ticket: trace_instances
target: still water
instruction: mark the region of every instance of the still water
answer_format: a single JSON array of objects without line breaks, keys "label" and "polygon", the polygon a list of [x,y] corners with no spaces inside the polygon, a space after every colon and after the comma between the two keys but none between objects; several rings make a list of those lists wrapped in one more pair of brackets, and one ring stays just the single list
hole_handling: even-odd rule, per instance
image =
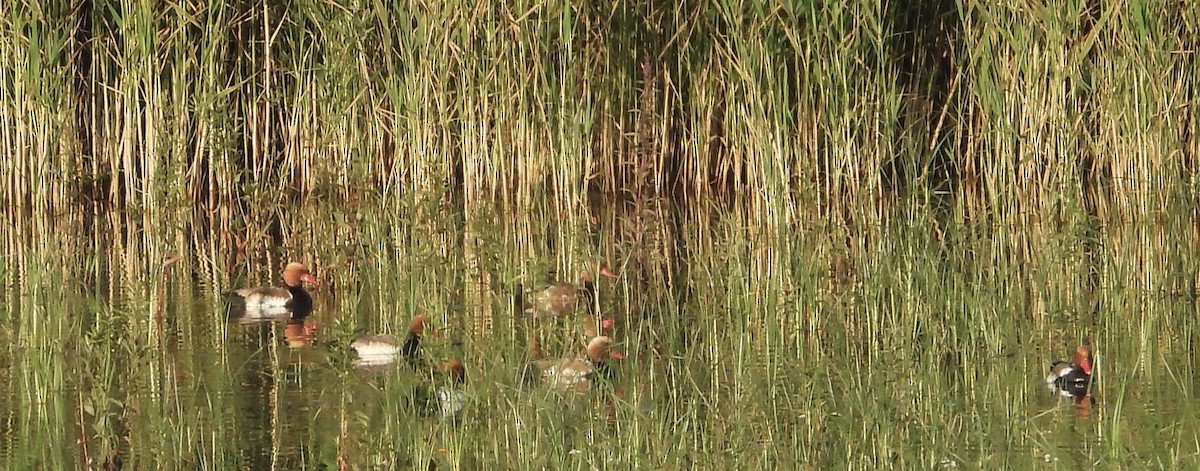
[{"label": "still water", "polygon": [[[664,233],[630,235],[616,217],[600,217],[573,232],[525,218],[472,229],[362,221],[351,229],[302,213],[282,225],[303,230],[247,248],[182,223],[154,237],[135,222],[59,220],[31,228],[10,220],[3,263],[4,299],[0,306],[0,468],[9,469],[809,469],[894,467],[916,469],[1179,469],[1195,465],[1200,448],[1196,427],[1194,241],[1170,235],[1175,244],[1129,244],[1171,227],[1107,227],[1100,235],[1042,234],[1042,251],[1015,251],[994,237],[962,236],[933,239],[918,224],[893,226],[853,245],[821,228],[797,228],[782,238],[748,237],[747,222],[733,216],[700,222],[666,210],[654,216]],[[620,277],[597,281],[597,301],[624,360],[613,361],[613,378],[584,393],[564,393],[526,381],[523,367],[531,359],[529,318],[514,303],[515,286],[577,280],[579,269],[609,262]],[[322,282],[310,288],[315,309],[304,318],[241,322],[227,314],[226,292],[239,287],[280,283],[280,269],[291,259],[306,262]],[[424,371],[405,362],[364,364],[350,345],[363,334],[390,334],[402,339],[415,315],[426,314],[432,333],[423,338]],[[1088,398],[1058,398],[1043,383],[1051,360],[1065,360],[1086,338],[1095,350],[1095,377]],[[448,384],[441,367],[453,357],[465,364],[464,411],[449,418],[438,413],[436,390]],[[540,333],[548,357],[584,357],[578,318]]]}]

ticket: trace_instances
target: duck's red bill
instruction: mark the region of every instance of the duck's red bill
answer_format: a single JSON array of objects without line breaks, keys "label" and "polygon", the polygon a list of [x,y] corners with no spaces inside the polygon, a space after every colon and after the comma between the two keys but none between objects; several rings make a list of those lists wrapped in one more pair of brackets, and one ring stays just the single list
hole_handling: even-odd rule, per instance
[{"label": "duck's red bill", "polygon": [[615,279],[619,276],[613,272],[610,268],[606,266],[602,266],[600,270],[600,275]]},{"label": "duck's red bill", "polygon": [[610,318],[606,318],[601,320],[601,325],[602,329],[607,330],[611,329],[615,327],[615,319]]},{"label": "duck's red bill", "polygon": [[621,360],[623,360],[627,357],[622,353],[620,352],[615,350],[611,350],[610,353],[610,357],[614,359]]},{"label": "duck's red bill", "polygon": [[313,285],[320,285],[319,280],[314,276],[308,273],[301,275],[301,281],[309,283]]},{"label": "duck's red bill", "polygon": [[172,253],[165,257],[160,267],[165,268],[178,261],[182,259],[182,255],[174,253]]}]

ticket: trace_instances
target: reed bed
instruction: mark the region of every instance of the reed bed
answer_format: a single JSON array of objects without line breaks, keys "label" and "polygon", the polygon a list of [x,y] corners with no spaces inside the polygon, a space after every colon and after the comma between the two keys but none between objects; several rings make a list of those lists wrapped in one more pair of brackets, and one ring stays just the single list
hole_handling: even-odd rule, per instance
[{"label": "reed bed", "polygon": [[[1193,406],[1197,262],[1195,87],[1198,12],[1183,2],[1061,2],[1045,6],[998,2],[797,5],[780,2],[655,3],[147,2],[113,1],[63,5],[10,1],[0,11],[0,187],[3,235],[0,378],[0,460],[5,468],[105,466],[168,469],[457,466],[464,469],[629,468],[801,469],[1109,467],[1122,469],[1194,467],[1200,452]],[[618,340],[632,355],[614,392],[568,399],[520,386],[514,373],[528,356],[511,296],[515,283],[565,279],[601,259],[613,264],[623,278],[601,287],[601,304],[620,319]],[[346,345],[359,332],[400,332],[416,313],[428,313],[453,341],[430,344],[431,357],[461,356],[468,364],[473,410],[458,424],[418,417],[402,392],[412,378],[401,374],[368,375],[351,367]],[[226,324],[222,293],[237,284],[270,283],[287,260],[306,260],[326,281],[317,292],[320,332],[314,345],[293,350],[277,327]],[[1101,349],[1100,404],[1091,409],[1059,407],[1033,378],[1085,336]]]},{"label": "reed bed", "polygon": [[770,2],[658,5],[648,3],[501,5],[344,2],[280,4],[183,2],[154,4],[111,2],[68,9],[21,2],[8,7],[4,52],[5,207],[56,213],[81,202],[147,210],[173,205],[213,211],[221,205],[259,206],[306,199],[354,201],[364,193],[466,196],[462,204],[496,200],[526,208],[550,194],[560,213],[573,214],[588,192],[730,198],[746,203],[757,221],[824,218],[874,225],[893,210],[896,196],[946,194],[966,212],[1011,224],[1077,207],[1097,215],[1127,220],[1176,200],[1189,205],[1196,143],[1192,131],[1194,11],[1176,2],[1142,2],[1127,10],[1075,2],[1039,9],[979,1],[912,11],[893,5],[801,6]]}]

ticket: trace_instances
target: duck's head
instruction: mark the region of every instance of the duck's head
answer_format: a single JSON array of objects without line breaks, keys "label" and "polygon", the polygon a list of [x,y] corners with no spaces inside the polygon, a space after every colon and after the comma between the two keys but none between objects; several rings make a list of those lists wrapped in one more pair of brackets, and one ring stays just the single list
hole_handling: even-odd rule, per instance
[{"label": "duck's head", "polygon": [[284,268],[282,277],[285,284],[292,287],[300,286],[303,281],[314,285],[319,285],[319,280],[309,272],[308,268],[304,264],[296,262],[291,262]]},{"label": "duck's head", "polygon": [[457,384],[465,384],[465,368],[460,359],[455,358],[449,361],[445,367],[448,375],[452,383]]},{"label": "duck's head", "polygon": [[610,267],[606,264],[601,264],[599,272],[601,275],[609,278],[616,279],[618,278],[618,275],[610,269]]},{"label": "duck's head", "polygon": [[422,337],[426,337],[426,335],[439,339],[444,339],[429,323],[427,316],[423,314],[419,314],[411,321],[409,330],[410,336]]},{"label": "duck's head", "polygon": [[1086,375],[1092,375],[1093,365],[1093,355],[1091,347],[1086,344],[1078,346],[1075,352],[1074,363],[1082,369]]},{"label": "duck's head", "polygon": [[624,355],[612,349],[613,342],[609,337],[603,336],[597,336],[590,341],[587,348],[588,356],[594,363],[603,363],[610,359],[623,359]]},{"label": "duck's head", "polygon": [[427,317],[422,314],[414,317],[410,325],[410,333],[420,336],[423,335],[426,325],[427,321]]},{"label": "duck's head", "polygon": [[[618,275],[611,270],[605,262],[600,265],[599,274],[602,276],[614,279],[618,279]],[[580,272],[580,281],[586,284],[594,282],[590,272],[585,269]]]}]

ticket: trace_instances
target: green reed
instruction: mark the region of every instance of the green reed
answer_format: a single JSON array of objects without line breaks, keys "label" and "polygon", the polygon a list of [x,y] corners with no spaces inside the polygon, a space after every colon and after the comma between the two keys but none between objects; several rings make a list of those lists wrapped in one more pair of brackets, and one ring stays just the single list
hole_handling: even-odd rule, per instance
[{"label": "green reed", "polygon": [[[356,246],[340,248],[303,231],[288,240],[320,257],[344,257],[322,267],[316,320],[325,326],[317,346],[288,350],[277,327],[225,325],[208,293],[276,278],[280,261],[208,286],[189,288],[191,269],[166,272],[163,342],[143,334],[141,311],[153,302],[136,296],[159,281],[122,276],[129,268],[142,269],[139,259],[85,243],[70,249],[77,255],[99,250],[103,271],[72,275],[112,284],[113,307],[92,307],[86,316],[56,317],[49,312],[77,312],[90,283],[58,282],[36,271],[17,280],[22,304],[48,312],[22,312],[19,319],[43,330],[15,333],[29,343],[66,341],[80,346],[45,357],[21,355],[12,367],[22,376],[63,374],[63,384],[33,391],[26,404],[43,397],[63,399],[64,414],[37,413],[45,427],[76,427],[80,409],[92,457],[116,450],[130,466],[215,467],[241,464],[343,462],[361,466],[417,465],[431,459],[442,465],[489,466],[751,466],[829,465],[931,467],[943,462],[1031,466],[1048,453],[1059,459],[1136,466],[1143,462],[1105,455],[1119,444],[1156,456],[1158,446],[1108,418],[1118,413],[1146,434],[1144,424],[1172,425],[1158,438],[1192,437],[1194,425],[1127,410],[1129,402],[1167,404],[1161,394],[1190,389],[1188,364],[1158,359],[1185,356],[1195,316],[1166,293],[1127,284],[1142,272],[1140,259],[1155,259],[1176,244],[1189,245],[1182,225],[1114,227],[1094,235],[1051,228],[1034,264],[1007,262],[1026,252],[960,225],[930,232],[932,216],[915,203],[906,221],[893,221],[857,253],[869,259],[834,277],[831,246],[845,242],[827,231],[799,231],[784,237],[750,236],[745,219],[724,213],[701,220],[664,213],[661,219],[677,221],[664,237],[678,242],[671,282],[631,282],[670,265],[666,259],[643,256],[618,264],[627,278],[601,283],[602,306],[622,320],[617,338],[633,358],[622,365],[616,391],[564,400],[544,390],[519,386],[520,364],[527,359],[507,284],[518,273],[544,280],[548,266],[570,274],[558,255],[516,247],[545,248],[559,233],[526,217],[487,219],[478,246],[495,286],[464,285],[463,248],[443,242],[442,233],[459,230],[432,220],[401,222],[374,216],[357,221]],[[458,425],[420,417],[411,405],[413,376],[401,370],[374,375],[352,369],[347,344],[358,332],[401,332],[415,312],[429,313],[451,341],[429,340],[427,353],[435,362],[459,355],[468,363],[473,407]],[[1031,384],[1078,339],[1089,334],[1102,351],[1102,405],[1093,410],[1095,421],[1063,420],[1074,414]],[[287,225],[334,236],[345,230],[319,212],[293,212]],[[1119,435],[1088,448],[1059,450],[1068,443],[1093,440],[1096,426]],[[555,243],[565,253],[587,254],[595,248],[585,237]],[[43,285],[68,294],[57,304],[31,296]],[[623,247],[610,225],[599,227],[603,247]],[[223,271],[220,259],[196,259],[196,273]],[[1087,242],[1117,252],[1092,259],[1080,256]],[[1180,444],[1174,463],[1191,463],[1194,450]],[[1103,289],[1087,290],[1089,273],[1097,273]],[[83,399],[60,398],[63,391],[84,391]],[[1173,243],[1123,244],[1121,240],[1158,240]],[[539,228],[520,237],[519,224]]]},{"label": "green reed", "polygon": [[[587,190],[747,196],[758,218],[811,214],[873,224],[890,211],[895,192],[951,190],[971,213],[997,211],[1012,219],[1084,205],[1090,212],[1146,210],[1152,202],[1185,197],[1181,187],[1155,184],[1154,168],[1174,173],[1186,146],[1187,54],[1187,10],[1149,2],[1124,14],[1072,2],[1043,10],[969,3],[915,20],[888,6],[851,5],[823,8],[767,3],[660,6],[626,2],[607,9],[589,5],[421,5],[372,3],[265,5],[183,2],[161,9],[133,3],[15,16],[5,51],[9,143],[7,199],[25,206],[37,202],[104,201],[141,207],[243,201],[251,209],[297,197],[350,200],[375,187],[389,195],[447,184],[466,195],[492,195],[529,205],[553,193],[559,213],[573,214]],[[943,54],[932,59],[920,47]]]},{"label": "green reed", "polygon": [[[23,435],[10,467],[49,463],[64,467],[117,451],[134,467],[223,468],[271,464],[402,467],[433,461],[475,467],[931,468],[940,466],[1033,467],[1052,454],[1066,467],[1182,467],[1196,460],[1194,416],[1162,417],[1135,410],[1175,393],[1189,399],[1195,312],[1179,306],[1195,290],[1194,59],[1196,12],[1179,3],[1015,5],[967,1],[914,18],[894,4],[796,5],[775,2],[502,4],[374,2],[231,3],[190,1],[156,4],[116,1],[65,7],[24,2],[6,6],[0,29],[0,179],[5,206],[4,339],[15,345],[3,394]],[[568,279],[598,259],[620,268],[622,280],[602,285],[604,309],[622,317],[620,342],[639,357],[622,368],[623,391],[564,403],[543,391],[519,388],[514,373],[527,356],[510,296],[515,283]],[[477,410],[458,427],[415,417],[402,394],[409,376],[366,377],[348,366],[345,345],[358,332],[401,332],[415,313],[427,313],[464,345],[431,344],[430,356],[465,356]],[[239,283],[272,283],[290,258],[310,262],[328,282],[318,296],[327,343],[314,354],[282,348],[277,330],[224,324],[221,293]],[[1102,401],[1090,421],[1072,421],[1026,386],[1081,338],[1102,345]],[[76,448],[37,452],[69,435],[79,437]],[[172,251],[185,255],[177,266],[160,267]]]}]

